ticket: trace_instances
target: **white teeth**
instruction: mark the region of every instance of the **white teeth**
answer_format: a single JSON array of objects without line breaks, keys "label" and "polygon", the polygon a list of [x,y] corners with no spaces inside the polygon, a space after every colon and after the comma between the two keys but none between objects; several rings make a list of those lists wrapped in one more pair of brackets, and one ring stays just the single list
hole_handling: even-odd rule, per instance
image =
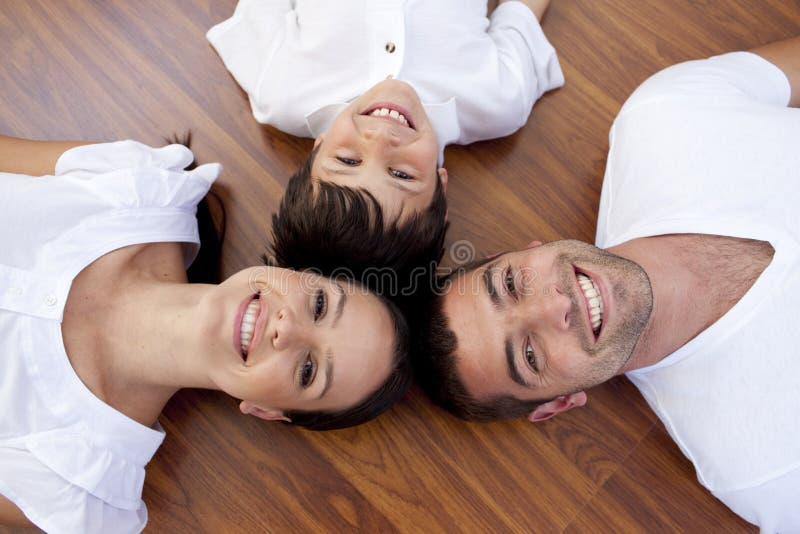
[{"label": "white teeth", "polygon": [[369,113],[370,116],[381,117],[389,117],[395,119],[399,121],[403,124],[407,126],[408,122],[404,115],[395,110],[391,110],[387,108],[378,108]]},{"label": "white teeth", "polygon": [[595,282],[582,273],[578,273],[577,277],[579,284],[588,304],[589,308],[590,319],[592,324],[592,328],[595,333],[598,333],[603,321],[603,313],[604,307],[602,297]]},{"label": "white teeth", "polygon": [[240,329],[241,333],[241,345],[242,351],[246,354],[253,336],[255,322],[258,312],[260,304],[258,299],[254,299],[247,307],[243,317]]}]

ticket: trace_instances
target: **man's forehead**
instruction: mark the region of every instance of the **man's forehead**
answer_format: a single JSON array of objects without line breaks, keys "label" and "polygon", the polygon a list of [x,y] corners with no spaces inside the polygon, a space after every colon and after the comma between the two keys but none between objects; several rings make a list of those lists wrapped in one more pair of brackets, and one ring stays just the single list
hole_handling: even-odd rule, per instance
[{"label": "man's forehead", "polygon": [[[485,289],[479,289],[479,285],[472,286],[471,281],[467,283],[453,286],[445,297],[443,308],[451,329],[457,337],[457,348],[454,355],[458,374],[470,394],[477,396],[483,396],[494,392],[494,385],[501,379],[498,371],[502,372],[504,330],[497,314],[491,305]],[[476,273],[475,282],[479,282],[484,269],[477,269],[471,272]]]}]

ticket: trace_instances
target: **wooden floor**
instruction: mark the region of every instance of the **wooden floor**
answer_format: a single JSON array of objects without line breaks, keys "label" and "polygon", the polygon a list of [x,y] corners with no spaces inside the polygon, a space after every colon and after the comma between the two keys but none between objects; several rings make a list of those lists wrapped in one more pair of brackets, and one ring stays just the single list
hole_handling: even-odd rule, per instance
[{"label": "wooden floor", "polygon": [[[234,400],[213,392],[184,391],[171,400],[161,419],[168,435],[149,467],[143,495],[150,512],[149,532],[172,533],[269,532],[487,532],[754,531],[699,486],[694,472],[630,382],[621,377],[591,392],[587,407],[535,426],[524,421],[465,425],[431,406],[417,389],[387,415],[359,428],[315,434],[242,416]],[[42,139],[112,140],[130,138],[157,145],[164,137],[190,128],[194,133],[195,153],[202,162],[221,161],[225,169],[218,186],[230,217],[223,265],[227,274],[257,263],[267,241],[270,218],[289,175],[311,147],[311,140],[293,138],[254,122],[245,98],[204,38],[206,29],[232,14],[236,0],[6,0],[0,3],[0,133]],[[510,138],[448,149],[450,220],[449,244],[466,239],[480,255],[521,246],[534,239],[593,239],[610,124],[627,95],[650,74],[679,61],[741,49],[800,34],[800,0],[554,0],[543,26],[559,54],[567,85],[538,102],[526,128]]]}]

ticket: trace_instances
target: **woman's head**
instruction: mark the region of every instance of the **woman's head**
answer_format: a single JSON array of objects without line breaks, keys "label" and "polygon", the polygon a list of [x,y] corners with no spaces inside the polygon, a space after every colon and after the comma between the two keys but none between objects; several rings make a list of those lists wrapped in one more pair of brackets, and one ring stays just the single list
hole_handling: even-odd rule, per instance
[{"label": "woman's head", "polygon": [[299,272],[271,267],[256,267],[239,272],[209,292],[202,302],[203,313],[200,326],[210,362],[210,379],[215,386],[242,401],[240,407],[243,412],[268,420],[283,420],[321,430],[354,425],[374,418],[402,396],[410,381],[407,344],[408,328],[401,314],[390,304],[358,285],[345,280],[333,280],[308,272]]}]

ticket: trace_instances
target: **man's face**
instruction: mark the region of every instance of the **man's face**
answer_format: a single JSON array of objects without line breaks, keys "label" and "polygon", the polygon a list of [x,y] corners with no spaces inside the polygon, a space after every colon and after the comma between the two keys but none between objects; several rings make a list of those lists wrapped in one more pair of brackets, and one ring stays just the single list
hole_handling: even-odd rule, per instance
[{"label": "man's face", "polygon": [[[314,146],[319,148],[312,167],[312,178],[344,186],[367,189],[378,201],[384,210],[385,219],[404,221],[406,217],[427,207],[431,202],[437,178],[438,145],[436,135],[417,94],[408,84],[395,80],[387,80],[377,84],[354,101],[338,115],[328,131],[318,137]],[[445,186],[447,177],[445,169],[438,169]]]},{"label": "man's face", "polygon": [[599,384],[617,374],[630,357],[648,321],[652,307],[652,292],[647,275],[639,265],[585,243],[574,241],[560,241],[503,255],[455,280],[444,300],[444,311],[457,338],[456,368],[468,392],[477,399],[508,395],[527,400],[546,400],[578,391]]}]

